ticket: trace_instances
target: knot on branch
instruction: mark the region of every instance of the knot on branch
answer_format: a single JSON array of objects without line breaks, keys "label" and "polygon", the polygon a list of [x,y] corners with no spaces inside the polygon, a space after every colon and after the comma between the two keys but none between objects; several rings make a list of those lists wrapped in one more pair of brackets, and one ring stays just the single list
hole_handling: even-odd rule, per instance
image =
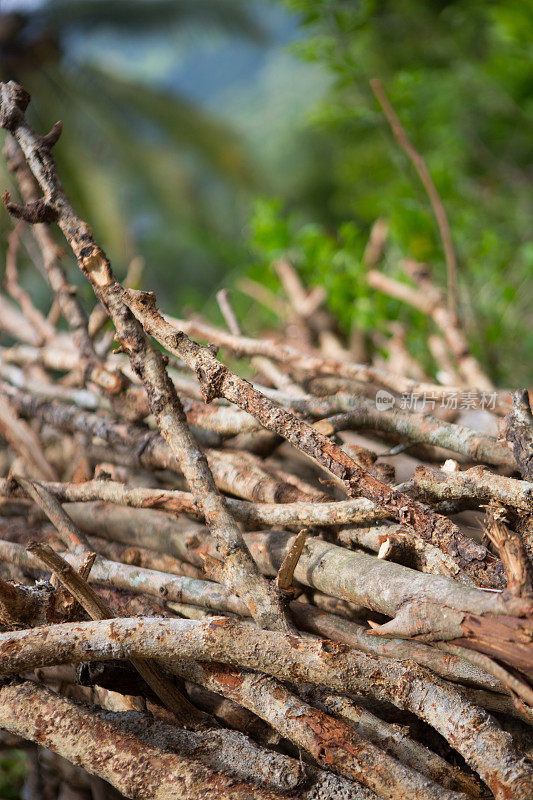
[{"label": "knot on branch", "polygon": [[200,390],[206,403],[210,403],[214,399],[221,396],[222,392],[222,384],[226,374],[227,368],[219,362],[211,363],[202,363],[200,355],[199,363],[198,361],[195,370],[200,386]]},{"label": "knot on branch", "polygon": [[146,310],[156,310],[156,297],[155,292],[131,289],[127,289],[126,292],[129,298],[134,301],[135,304]]},{"label": "knot on branch", "polygon": [[0,126],[13,133],[17,128],[30,101],[31,97],[19,84],[14,81],[11,81],[0,84]]},{"label": "knot on branch", "polygon": [[3,196],[3,201],[7,210],[14,217],[21,219],[31,224],[46,223],[51,223],[57,221],[58,217],[58,212],[43,199],[36,200],[27,204],[19,204],[10,201],[10,192],[5,192]]},{"label": "knot on branch", "polygon": [[62,121],[57,121],[53,126],[49,132],[41,138],[41,145],[50,151],[59,139],[62,133],[63,125]]}]

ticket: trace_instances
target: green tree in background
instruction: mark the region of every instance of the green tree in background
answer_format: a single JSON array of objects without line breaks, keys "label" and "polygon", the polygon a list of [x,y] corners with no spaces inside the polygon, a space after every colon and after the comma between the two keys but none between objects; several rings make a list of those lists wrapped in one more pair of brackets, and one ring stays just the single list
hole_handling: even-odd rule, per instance
[{"label": "green tree in background", "polygon": [[[58,119],[63,120],[66,134],[55,152],[62,178],[81,213],[88,217],[116,263],[123,268],[139,248],[149,259],[160,289],[170,286],[163,276],[167,270],[174,274],[174,287],[184,288],[191,276],[203,273],[206,287],[216,279],[212,264],[234,259],[244,212],[244,193],[252,190],[254,180],[242,141],[230,126],[177,93],[107,68],[105,59],[80,60],[76,55],[76,42],[100,29],[132,43],[154,36],[153,53],[157,59],[158,36],[170,37],[188,25],[202,25],[206,36],[211,31],[229,32],[254,41],[262,40],[263,33],[244,2],[209,0],[46,0],[38,5],[11,4],[14,9],[0,15],[0,71],[2,80],[16,79],[33,95],[32,114],[37,128],[44,131]],[[3,227],[8,231],[10,222],[3,216]]]},{"label": "green tree in background", "polygon": [[[151,287],[164,294],[166,308],[179,313],[188,301],[210,312],[215,291],[247,270],[276,289],[276,280],[269,268],[273,259],[287,252],[307,281],[327,287],[331,306],[347,335],[353,327],[385,334],[391,317],[406,322],[411,350],[431,368],[425,342],[431,326],[420,314],[369,289],[361,258],[373,223],[383,217],[390,223],[387,247],[380,267],[397,277],[400,258],[411,257],[428,263],[436,282],[445,289],[446,271],[442,245],[428,198],[411,162],[396,142],[368,82],[379,76],[408,135],[425,159],[447,212],[459,265],[460,310],[474,351],[499,385],[530,383],[533,342],[531,283],[533,248],[530,235],[532,140],[531,111],[533,8],[529,0],[464,0],[453,2],[402,0],[46,0],[9,0],[0,16],[0,68],[3,78],[19,79],[33,95],[33,122],[43,131],[62,118],[67,132],[54,152],[70,196],[104,242],[120,272],[138,251],[149,261]],[[222,34],[254,44],[274,36],[282,43],[298,40],[280,57],[280,45],[259,77],[246,62],[235,83],[227,83],[213,103],[183,94],[165,61],[169,51],[179,51],[190,25],[189,48]],[[217,84],[217,75],[195,73],[191,79]],[[106,33],[89,49],[79,46],[96,32]],[[272,35],[269,19],[281,14],[282,23]],[[12,226],[5,213],[0,220],[3,236]],[[109,55],[126,47],[129,56],[121,61]],[[255,308],[249,323],[260,323]],[[235,57],[230,46],[221,59]]]},{"label": "green tree in background", "polygon": [[[533,6],[528,2],[418,2],[411,0],[345,2],[341,0],[287,0],[288,6],[303,16],[303,36],[296,48],[302,57],[326,65],[336,82],[314,116],[330,144],[331,190],[321,219],[305,220],[293,209],[286,217],[275,204],[261,203],[253,221],[253,247],[259,265],[265,265],[287,248],[307,279],[329,287],[332,306],[347,331],[352,324],[366,329],[383,327],[388,313],[397,314],[409,324],[411,344],[415,351],[423,349],[427,323],[421,316],[366,289],[361,258],[371,224],[379,217],[387,218],[391,229],[383,267],[398,278],[398,260],[407,256],[429,263],[436,281],[445,287],[446,277],[442,245],[426,193],[409,159],[395,141],[369,86],[370,78],[380,77],[395,109],[416,148],[423,154],[448,214],[459,263],[461,309],[474,350],[497,381],[518,384],[532,381],[533,315],[532,299],[533,247],[530,234],[532,141],[531,118],[533,71],[530,44],[533,33]],[[337,233],[332,234],[332,221],[336,221]]]}]

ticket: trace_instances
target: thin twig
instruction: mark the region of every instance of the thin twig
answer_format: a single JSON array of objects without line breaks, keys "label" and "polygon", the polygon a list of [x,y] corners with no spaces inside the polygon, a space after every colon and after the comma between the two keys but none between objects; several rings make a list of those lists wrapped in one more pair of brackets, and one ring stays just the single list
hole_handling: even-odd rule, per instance
[{"label": "thin twig", "polygon": [[[219,545],[227,583],[245,599],[255,617],[263,626],[294,631],[292,624],[280,605],[277,595],[257,570],[245,547],[240,530],[228,511],[223,505],[204,455],[191,434],[179,399],[166,371],[163,355],[146,337],[142,326],[124,303],[125,291],[116,280],[107,256],[96,243],[89,227],[76,213],[66,196],[57,174],[49,143],[46,138],[38,137],[29,125],[24,114],[30,99],[26,92],[14,82],[1,84],[1,124],[15,137],[44,194],[44,198],[21,209],[10,206],[10,210],[34,222],[56,220],[74,252],[80,268],[91,284],[98,298],[113,320],[120,345],[128,354],[134,371],[141,377],[160,430],[180,464],[195,496],[201,506]],[[36,208],[42,214],[33,219]]]},{"label": "thin twig", "polygon": [[451,312],[457,316],[458,302],[457,269],[457,262],[450,229],[446,213],[441,199],[424,160],[410,141],[386,94],[379,79],[372,79],[370,83],[371,88],[383,111],[399,144],[403,148],[415,167],[427,193],[436,219],[443,245],[447,268],[448,304]]},{"label": "thin twig", "polygon": [[[39,558],[53,573],[60,582],[76,599],[93,620],[115,619],[115,614],[99,597],[80,572],[76,570],[49,546],[45,544],[33,543],[26,549],[31,553]],[[162,668],[157,662],[133,657],[129,660],[167,708],[173,712],[180,724],[197,726],[205,724],[206,717],[193,706],[179,691],[165,674]],[[84,562],[83,566],[86,571],[89,562]]]}]

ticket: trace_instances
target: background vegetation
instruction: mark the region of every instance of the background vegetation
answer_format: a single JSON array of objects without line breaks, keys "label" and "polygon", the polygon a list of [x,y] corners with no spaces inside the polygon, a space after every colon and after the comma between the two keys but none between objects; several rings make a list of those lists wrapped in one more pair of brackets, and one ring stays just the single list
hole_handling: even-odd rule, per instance
[{"label": "background vegetation", "polygon": [[[0,19],[1,77],[18,79],[34,94],[34,123],[43,130],[61,117],[67,130],[56,152],[67,188],[122,272],[136,252],[149,264],[150,285],[162,294],[168,311],[179,312],[187,305],[216,315],[212,297],[246,272],[276,288],[271,260],[287,252],[309,282],[324,285],[343,328],[386,331],[387,320],[398,317],[408,325],[411,348],[424,359],[427,320],[367,288],[361,259],[372,223],[380,216],[389,222],[389,236],[382,268],[397,276],[399,259],[409,256],[429,263],[436,282],[445,287],[444,255],[428,199],[412,165],[396,143],[369,87],[369,78],[379,76],[412,141],[425,158],[448,214],[458,257],[461,307],[474,351],[499,385],[531,383],[533,347],[533,244],[530,236],[532,147],[531,112],[533,6],[526,0],[512,2],[384,0],[302,0],[242,2],[233,0],[65,0],[4,0]],[[242,297],[238,308],[248,329],[263,322]],[[37,297],[41,290],[29,269],[25,278]],[[2,232],[11,228],[6,213],[1,214]]]}]

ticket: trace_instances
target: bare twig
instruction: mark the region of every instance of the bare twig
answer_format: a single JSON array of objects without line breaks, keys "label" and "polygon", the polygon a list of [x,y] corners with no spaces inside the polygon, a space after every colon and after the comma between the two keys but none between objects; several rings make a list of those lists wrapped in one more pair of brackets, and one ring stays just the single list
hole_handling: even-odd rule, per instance
[{"label": "bare twig", "polygon": [[69,549],[81,548],[84,552],[90,550],[86,537],[79,529],[65,512],[54,496],[38,482],[31,481],[18,477],[15,479],[23,488],[27,495],[33,499],[55,526],[62,540]]},{"label": "bare twig", "polygon": [[480,392],[494,392],[494,386],[470,351],[467,340],[456,315],[448,308],[440,290],[434,286],[425,267],[413,261],[403,261],[402,265],[404,269],[415,281],[418,285],[417,289],[395,280],[376,270],[371,270],[367,275],[367,280],[372,287],[411,305],[432,318],[441,331],[450,351],[454,356],[462,381],[473,389]]},{"label": "bare twig", "polygon": [[1,124],[15,137],[44,193],[43,208],[51,209],[52,218],[57,221],[74,252],[81,270],[89,280],[98,298],[107,310],[115,325],[117,338],[129,356],[133,367],[143,381],[151,407],[162,433],[182,468],[219,544],[220,556],[224,561],[225,580],[245,599],[255,616],[265,626],[293,630],[292,625],[280,605],[277,597],[265,579],[260,576],[246,550],[238,527],[221,501],[205,458],[189,431],[180,401],[166,372],[163,356],[147,339],[141,326],[124,303],[124,291],[117,282],[105,253],[98,247],[87,224],[76,215],[59,181],[49,145],[31,129],[24,116],[30,97],[16,83],[1,84]]},{"label": "bare twig", "polygon": [[411,710],[442,733],[480,775],[499,800],[511,796],[519,800],[529,800],[533,770],[518,754],[507,736],[487,713],[470,704],[461,693],[413,664],[379,660],[327,641],[298,639],[275,632],[262,630],[227,619],[196,621],[188,620],[118,619],[117,620],[58,625],[44,629],[0,634],[0,646],[4,655],[0,670],[5,675],[53,663],[78,662],[90,659],[128,658],[132,656],[173,659],[178,651],[183,658],[217,661],[258,670],[285,680],[302,679],[343,692],[367,695],[390,702],[401,708]]},{"label": "bare twig", "polygon": [[505,423],[505,437],[512,445],[514,454],[522,475],[527,480],[533,480],[533,415],[530,404],[528,391],[524,389],[513,393],[513,407],[506,418]]},{"label": "bare twig", "polygon": [[[38,557],[53,573],[61,583],[76,599],[93,620],[102,620],[115,618],[113,611],[106,605],[87,582],[82,572],[77,572],[49,546],[45,544],[34,543],[28,547],[29,552]],[[180,724],[197,726],[205,724],[205,716],[194,707],[179,691],[167,677],[159,664],[153,661],[133,657],[131,661],[133,665],[163,703],[176,717]]]},{"label": "bare twig", "polygon": [[[337,445],[288,411],[277,405],[219,362],[208,348],[200,346],[182,332],[178,332],[159,314],[153,293],[128,291],[124,293],[125,300],[143,324],[144,328],[171,352],[180,357],[195,371],[200,381],[206,402],[222,395],[257,418],[265,428],[281,436],[342,481],[349,495],[364,495],[401,521],[413,526],[421,536],[444,550],[457,561],[457,566],[474,576],[479,569],[478,580],[486,579],[485,551],[473,542],[465,538],[450,520],[425,510],[421,505],[391,488],[362,468]],[[462,554],[469,552],[466,561]]]},{"label": "bare twig", "polygon": [[521,536],[517,533],[509,529],[505,523],[507,510],[492,500],[488,508],[485,531],[490,540],[499,553],[505,568],[507,579],[507,591],[514,596],[533,598],[533,566],[529,560]]},{"label": "bare twig", "polygon": [[0,396],[0,433],[22,459],[31,474],[35,477],[47,480],[56,480],[57,476],[54,469],[49,463],[44,453],[39,439],[30,426],[18,417],[8,400],[5,396]]},{"label": "bare twig", "polygon": [[35,329],[44,341],[56,339],[56,332],[53,326],[34,305],[28,293],[22,289],[18,282],[17,255],[20,242],[20,238],[25,222],[19,221],[8,238],[8,249],[6,255],[6,287],[8,291],[13,298],[19,305],[28,321]]},{"label": "bare twig", "polygon": [[407,135],[389,100],[379,79],[370,80],[370,85],[390,125],[395,137],[414,165],[428,195],[438,226],[443,246],[447,268],[448,304],[451,312],[457,315],[458,301],[457,270],[457,262],[450,229],[446,213],[438,192],[424,160],[412,144]]}]

